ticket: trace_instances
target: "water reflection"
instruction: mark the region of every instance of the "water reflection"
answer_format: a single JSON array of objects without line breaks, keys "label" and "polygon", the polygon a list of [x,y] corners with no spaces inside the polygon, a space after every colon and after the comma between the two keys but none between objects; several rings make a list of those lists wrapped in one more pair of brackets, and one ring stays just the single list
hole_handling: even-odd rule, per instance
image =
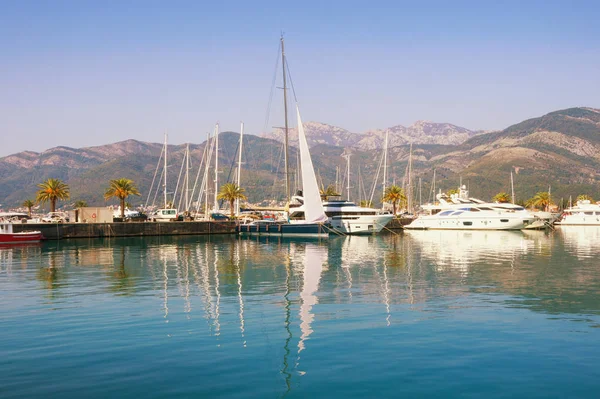
[{"label": "water reflection", "polygon": [[86,298],[94,298],[109,313],[110,307],[124,304],[147,316],[145,328],[157,332],[153,339],[166,345],[160,338],[197,339],[205,346],[212,345],[220,350],[259,350],[268,354],[283,392],[291,391],[299,382],[310,378],[318,354],[329,344],[327,340],[338,327],[342,336],[363,330],[391,332],[417,322],[426,322],[472,311],[484,319],[496,317],[506,309],[520,309],[546,317],[576,319],[583,326],[597,325],[600,312],[600,279],[596,262],[599,252],[600,228],[565,227],[553,232],[411,231],[399,236],[334,237],[324,240],[287,239],[279,237],[184,237],[143,239],[80,240],[44,243],[41,247],[0,248],[0,288],[6,297],[25,291],[37,307],[60,304],[82,305]]},{"label": "water reflection", "polygon": [[424,231],[414,230],[407,230],[405,236],[418,244],[421,253],[424,258],[436,263],[443,270],[446,266],[467,274],[470,266],[479,261],[486,260],[490,262],[502,262],[506,259],[512,259],[517,255],[527,253],[533,246],[532,241],[520,231],[500,231],[428,230]]},{"label": "water reflection", "polygon": [[558,227],[557,233],[561,238],[564,243],[565,250],[580,258],[588,258],[597,256],[600,240],[600,226],[565,226],[567,225]]}]

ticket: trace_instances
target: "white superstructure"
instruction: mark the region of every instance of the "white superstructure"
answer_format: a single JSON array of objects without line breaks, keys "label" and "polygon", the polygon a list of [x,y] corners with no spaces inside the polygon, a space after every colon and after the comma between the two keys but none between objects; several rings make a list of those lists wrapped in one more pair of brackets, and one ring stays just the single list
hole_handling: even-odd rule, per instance
[{"label": "white superstructure", "polygon": [[600,205],[592,203],[588,200],[579,200],[575,206],[565,209],[560,219],[556,224],[561,225],[600,225]]},{"label": "white superstructure", "polygon": [[449,196],[442,194],[437,194],[438,203],[423,205],[422,209],[426,214],[421,215],[411,223],[404,228],[409,229],[437,229],[484,230],[519,230],[525,228],[534,222],[535,217],[523,207],[509,203],[489,203],[473,198],[468,198],[468,191],[463,185],[457,194]]},{"label": "white superstructure", "polygon": [[[338,200],[336,201],[324,201],[323,206],[325,213],[332,228],[336,231],[345,234],[372,234],[380,232],[394,217],[391,213],[376,209],[359,206],[352,202],[344,200]],[[290,205],[290,223],[304,220],[304,201],[302,196],[294,196]]]}]

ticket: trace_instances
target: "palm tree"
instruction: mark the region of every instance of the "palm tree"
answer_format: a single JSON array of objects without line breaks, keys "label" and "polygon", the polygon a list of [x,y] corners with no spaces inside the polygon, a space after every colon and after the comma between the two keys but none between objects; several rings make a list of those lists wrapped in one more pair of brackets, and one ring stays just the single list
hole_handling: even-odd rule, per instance
[{"label": "palm tree", "polygon": [[22,206],[27,208],[28,210],[28,216],[31,217],[31,210],[32,208],[35,204],[35,202],[29,199],[26,199],[22,204]]},{"label": "palm tree", "polygon": [[51,207],[51,212],[56,212],[56,200],[64,200],[70,197],[69,187],[65,183],[58,179],[49,178],[48,180],[38,185],[40,189],[37,193],[36,201],[42,203],[50,201]]},{"label": "palm tree", "polygon": [[407,198],[406,197],[403,189],[395,185],[393,185],[386,188],[382,201],[387,202],[391,202],[393,207],[393,214],[396,215],[396,206],[398,202],[402,207],[406,202]]},{"label": "palm tree", "polygon": [[221,189],[217,197],[217,199],[228,201],[230,205],[230,215],[232,219],[234,215],[234,202],[239,199],[240,200],[246,200],[247,198],[245,194],[244,195],[245,190],[237,185],[233,183],[227,183],[221,187]]},{"label": "palm tree", "polygon": [[114,197],[120,199],[121,218],[124,218],[125,212],[125,200],[128,196],[133,195],[141,196],[133,181],[125,178],[120,179],[110,180],[110,187],[106,191],[104,195],[105,200],[107,200]]},{"label": "palm tree", "polygon": [[510,202],[511,199],[509,195],[508,194],[504,192],[501,192],[497,194],[492,198],[492,201],[500,203],[506,203]]},{"label": "palm tree", "polygon": [[77,208],[83,208],[88,206],[86,201],[84,200],[79,200],[75,202],[74,207]]},{"label": "palm tree", "polygon": [[340,194],[336,192],[335,188],[333,186],[329,185],[326,189],[321,188],[320,191],[321,198],[323,201],[327,201],[329,196],[339,196]]},{"label": "palm tree", "polygon": [[549,192],[538,192],[535,196],[529,199],[525,204],[529,207],[538,208],[540,209],[547,210],[548,208],[552,203]]}]

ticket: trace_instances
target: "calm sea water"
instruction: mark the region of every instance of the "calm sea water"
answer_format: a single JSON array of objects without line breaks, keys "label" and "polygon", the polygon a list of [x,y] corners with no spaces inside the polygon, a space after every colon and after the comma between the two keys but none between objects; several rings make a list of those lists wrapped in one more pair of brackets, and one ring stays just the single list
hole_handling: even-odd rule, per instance
[{"label": "calm sea water", "polygon": [[545,232],[418,232],[372,237],[337,237],[319,241],[269,238],[191,237],[57,241],[27,247],[0,248],[0,398],[213,397],[519,397],[528,398],[598,397],[600,382],[600,228],[575,228]]}]

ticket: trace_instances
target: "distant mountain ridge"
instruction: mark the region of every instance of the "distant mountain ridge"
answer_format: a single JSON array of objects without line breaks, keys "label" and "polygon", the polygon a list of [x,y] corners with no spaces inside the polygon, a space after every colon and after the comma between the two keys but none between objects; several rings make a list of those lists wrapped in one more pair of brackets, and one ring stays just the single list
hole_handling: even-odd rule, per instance
[{"label": "distant mountain ridge", "polygon": [[62,146],[52,148],[39,153],[31,151],[26,151],[10,155],[0,159],[0,162],[24,168],[30,168],[42,166],[59,165],[77,168],[82,166],[82,163],[93,164],[99,164],[123,156],[131,154],[146,155],[160,153],[162,145],[154,143],[147,143],[131,139],[120,142],[101,146],[89,147],[78,149]]},{"label": "distant mountain ridge", "polygon": [[[500,191],[510,192],[510,175],[513,171],[518,201],[527,199],[539,191],[551,189],[556,201],[583,194],[591,195],[597,201],[600,196],[600,109],[581,107],[556,111],[512,125],[501,131],[479,134],[451,125],[442,127],[422,121],[410,127],[422,133],[421,140],[436,136],[437,140],[462,134],[471,136],[459,144],[413,143],[413,182],[422,181],[421,191],[414,187],[413,192],[422,192],[424,202],[431,197],[433,171],[436,170],[436,188],[444,190],[456,187],[460,181],[468,185],[473,196],[488,199]],[[71,186],[71,202],[86,200],[91,205],[104,205],[103,193],[110,179],[125,177],[135,180],[143,196],[130,198],[133,204],[143,204],[149,196],[150,187],[162,150],[162,144],[128,140],[117,143],[78,149],[61,146],[38,153],[27,151],[0,158],[0,209],[17,206],[27,199],[34,199],[38,184],[49,178],[59,178]],[[344,180],[346,161],[341,155],[352,152],[351,177],[353,189],[350,199],[361,200],[374,184],[381,184],[382,175],[378,173],[382,151],[372,151],[382,145],[386,130],[373,131],[368,135],[359,135],[337,128],[331,134],[329,125],[308,122],[305,128],[313,130],[311,152],[320,184],[325,186],[335,184],[338,175],[338,187],[346,187]],[[284,190],[283,155],[281,143],[275,140],[246,134],[244,141],[242,183],[252,203],[268,199],[281,200]],[[404,184],[409,154],[408,142],[415,137],[403,137],[410,128],[390,128],[390,148],[388,158],[388,183]],[[239,133],[225,132],[220,135],[219,164],[222,168],[222,181],[226,181],[237,161],[236,155]],[[169,145],[169,181],[175,186],[180,169],[184,146]],[[206,143],[190,145],[194,168],[199,165]],[[296,148],[290,148],[290,158],[296,160]],[[292,180],[295,181],[295,160],[292,164]],[[376,190],[374,201],[379,201],[380,190]]]},{"label": "distant mountain ridge", "polygon": [[[342,128],[318,122],[305,122],[304,126],[309,146],[321,144],[344,147],[351,147],[363,150],[372,150],[384,147],[386,132],[390,131],[388,147],[410,144],[424,144],[457,145],[461,144],[470,138],[487,132],[481,131],[474,131],[448,123],[436,123],[425,121],[417,121],[413,125],[406,127],[399,125],[384,129],[378,129],[370,130],[364,133],[354,133]],[[282,142],[284,141],[284,132],[282,128],[276,128],[272,132],[262,133],[261,137],[269,138]],[[289,128],[289,135],[292,145],[296,145],[297,139],[297,128]]]}]

